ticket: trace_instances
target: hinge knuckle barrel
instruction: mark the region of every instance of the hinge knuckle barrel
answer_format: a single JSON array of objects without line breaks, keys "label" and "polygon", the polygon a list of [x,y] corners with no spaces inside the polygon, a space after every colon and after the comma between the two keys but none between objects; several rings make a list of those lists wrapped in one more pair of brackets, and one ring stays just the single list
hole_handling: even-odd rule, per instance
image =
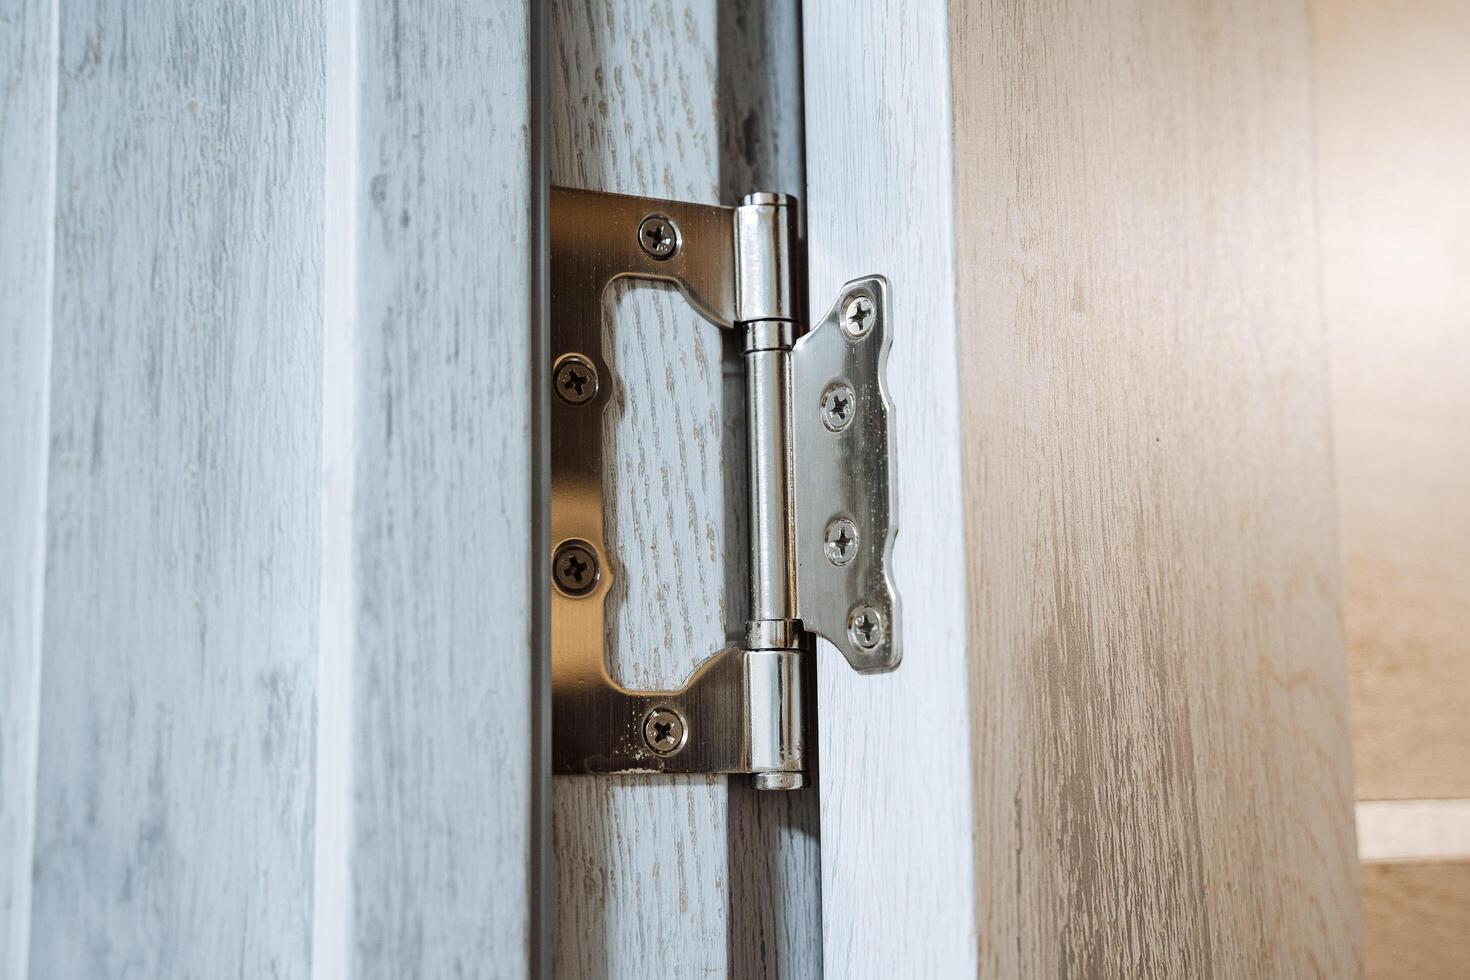
[{"label": "hinge knuckle barrel", "polygon": [[794,206],[790,198],[780,194],[758,193],[747,195],[735,210],[736,305],[738,322],[744,329],[744,358],[746,370],[750,517],[750,613],[747,634],[747,649],[797,649],[799,637],[796,627],[796,583],[790,418],[790,351],[795,337],[796,299],[793,247]]},{"label": "hinge knuckle barrel", "polygon": [[784,194],[759,193],[747,195],[735,210],[736,320],[742,323],[759,320],[794,320],[798,318],[798,290],[791,256],[795,241],[794,224],[795,210],[792,200]]},{"label": "hinge knuckle barrel", "polygon": [[802,674],[798,652],[789,650],[747,651],[745,658],[749,700],[751,768],[757,774],[756,787],[766,789],[794,789],[801,787],[804,761],[804,727],[802,715]]}]

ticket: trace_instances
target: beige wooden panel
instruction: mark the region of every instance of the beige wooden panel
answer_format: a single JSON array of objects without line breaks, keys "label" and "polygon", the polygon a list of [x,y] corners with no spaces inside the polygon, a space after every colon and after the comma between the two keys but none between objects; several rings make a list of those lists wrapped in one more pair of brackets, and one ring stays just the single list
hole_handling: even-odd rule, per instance
[{"label": "beige wooden panel", "polygon": [[[757,794],[740,780],[698,775],[649,777],[561,776],[555,779],[554,849],[557,868],[555,971],[559,977],[812,976],[820,973],[815,793]],[[672,289],[627,284],[609,290],[604,352],[615,373],[616,396],[604,424],[608,461],[606,531],[619,571],[607,611],[612,673],[628,685],[677,687],[702,659],[744,633],[746,514],[743,375],[732,335],[702,321]],[[802,193],[795,5],[777,2],[714,3],[710,0],[595,0],[552,5],[551,170],[554,184],[730,205],[746,190]]]},{"label": "beige wooden panel", "polygon": [[1305,8],[1262,0],[1222,3],[1131,0],[1064,6],[1010,0],[953,4],[952,16],[957,266],[973,677],[978,905],[982,971],[986,976],[1353,977],[1361,959],[1324,336],[1319,312],[1313,206],[1309,27]]},{"label": "beige wooden panel", "polygon": [[1357,792],[1360,799],[1470,797],[1470,438],[1470,120],[1463,97],[1470,88],[1470,6],[1458,0],[1315,0],[1316,101],[1323,296],[1329,330],[1337,477],[1346,591],[1344,613],[1350,661]]},{"label": "beige wooden panel", "polygon": [[1369,863],[1362,866],[1361,878],[1368,980],[1462,980],[1470,974],[1470,888],[1470,861],[1446,862]]}]

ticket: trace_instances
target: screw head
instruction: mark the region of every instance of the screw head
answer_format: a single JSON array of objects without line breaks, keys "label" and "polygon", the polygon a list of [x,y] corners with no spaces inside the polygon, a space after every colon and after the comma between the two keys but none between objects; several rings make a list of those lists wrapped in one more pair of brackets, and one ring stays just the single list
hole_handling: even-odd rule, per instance
[{"label": "screw head", "polygon": [[876,607],[866,603],[860,603],[851,609],[848,620],[848,635],[853,644],[862,650],[870,651],[880,646],[883,642],[886,630],[883,615]]},{"label": "screw head", "polygon": [[876,318],[874,301],[868,294],[859,292],[849,295],[844,304],[841,323],[843,331],[852,339],[859,339],[868,333]]},{"label": "screw head", "polygon": [[854,521],[844,517],[840,517],[831,521],[827,526],[825,533],[824,551],[829,562],[835,566],[845,566],[856,556],[858,545],[858,533]]},{"label": "screw head", "polygon": [[670,707],[660,706],[649,711],[644,720],[643,735],[645,743],[652,752],[661,755],[672,755],[684,747],[688,732],[687,725],[678,711]]},{"label": "screw head", "polygon": [[849,425],[856,413],[856,402],[854,392],[850,386],[842,382],[832,382],[823,392],[821,403],[823,424],[829,431],[840,432]]},{"label": "screw head", "polygon": [[595,551],[587,542],[571,540],[562,543],[556,550],[553,560],[553,578],[559,590],[570,597],[582,597],[593,591],[600,577],[599,562]]},{"label": "screw head", "polygon": [[572,405],[581,405],[591,400],[598,391],[599,381],[597,372],[589,360],[579,354],[567,354],[557,360],[554,371],[554,387],[558,396],[565,402]]},{"label": "screw head", "polygon": [[652,214],[642,219],[638,228],[638,238],[640,246],[645,253],[656,260],[666,260],[676,253],[680,244],[680,234],[676,223],[666,216],[658,214]]}]

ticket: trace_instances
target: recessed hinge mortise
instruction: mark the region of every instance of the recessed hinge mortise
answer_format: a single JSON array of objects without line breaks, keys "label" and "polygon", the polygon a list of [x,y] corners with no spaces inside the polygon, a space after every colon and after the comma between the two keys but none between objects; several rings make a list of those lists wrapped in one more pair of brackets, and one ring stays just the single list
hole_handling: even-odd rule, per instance
[{"label": "recessed hinge mortise", "polygon": [[[553,752],[556,772],[751,772],[757,788],[794,790],[804,783],[806,741],[802,686],[815,635],[827,639],[861,672],[892,670],[900,658],[898,601],[887,569],[893,536],[890,413],[882,376],[889,343],[887,283],[877,275],[851,281],[818,326],[804,331],[803,267],[794,200],[779,194],[751,194],[734,209],[553,187],[551,194],[551,321],[554,391],[551,420]],[[612,385],[602,353],[602,295],[612,280],[626,277],[672,282],[702,317],[740,334],[746,375],[750,503],[749,617],[743,644],[710,655],[678,691],[632,691],[618,685],[607,670],[603,608],[612,575],[603,529],[602,411]]]}]

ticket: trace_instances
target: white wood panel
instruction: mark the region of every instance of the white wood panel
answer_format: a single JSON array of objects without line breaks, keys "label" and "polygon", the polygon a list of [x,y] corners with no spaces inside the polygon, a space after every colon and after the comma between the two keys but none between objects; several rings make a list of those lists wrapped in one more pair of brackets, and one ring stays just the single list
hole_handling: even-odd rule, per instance
[{"label": "white wood panel", "polygon": [[[814,794],[757,794],[717,776],[643,778],[559,777],[556,781],[555,846],[558,869],[557,974],[563,976],[814,975],[819,972]],[[608,606],[614,674],[628,683],[676,686],[706,656],[743,632],[745,605],[744,387],[731,339],[701,320],[670,290],[614,289],[607,305],[615,324],[604,346],[618,377],[616,402],[605,423],[609,462],[607,536],[618,562],[618,587]],[[728,205],[749,189],[800,192],[794,4],[595,0],[553,5],[551,166],[554,183]]]},{"label": "white wood panel", "polygon": [[888,370],[896,422],[897,528],[893,559],[904,615],[904,662],[890,675],[858,676],[830,646],[819,650],[819,692],[824,963],[833,977],[973,976],[976,962],[963,544],[959,457],[960,435],[956,375],[948,49],[945,2],[811,2],[804,6],[805,77],[811,302],[814,317],[824,314],[844,280],[880,272],[892,283],[894,339]]},{"label": "white wood panel", "polygon": [[23,977],[28,954],[45,526],[51,326],[53,163],[56,67],[56,0],[22,0],[5,5],[0,35],[0,212],[5,226],[0,231],[0,978]]},{"label": "white wood panel", "polygon": [[385,0],[343,0],[330,6],[328,178],[328,276],[321,714],[322,776],[318,813],[317,976],[394,977],[524,976],[531,966],[533,768],[532,671],[533,504],[530,81],[527,4],[457,3],[407,6]]},{"label": "white wood panel", "polygon": [[999,976],[1260,977],[1359,976],[1362,966],[1324,332],[1320,318],[1312,152],[1310,30],[1302,3],[1116,0],[1082,6],[978,1],[952,5],[957,303],[963,388],[976,762],[976,837],[982,973]]},{"label": "white wood panel", "polygon": [[283,1],[108,4],[66,0],[60,6],[50,456],[31,977],[307,976],[309,959],[318,564],[322,211],[322,22],[318,8]]}]

